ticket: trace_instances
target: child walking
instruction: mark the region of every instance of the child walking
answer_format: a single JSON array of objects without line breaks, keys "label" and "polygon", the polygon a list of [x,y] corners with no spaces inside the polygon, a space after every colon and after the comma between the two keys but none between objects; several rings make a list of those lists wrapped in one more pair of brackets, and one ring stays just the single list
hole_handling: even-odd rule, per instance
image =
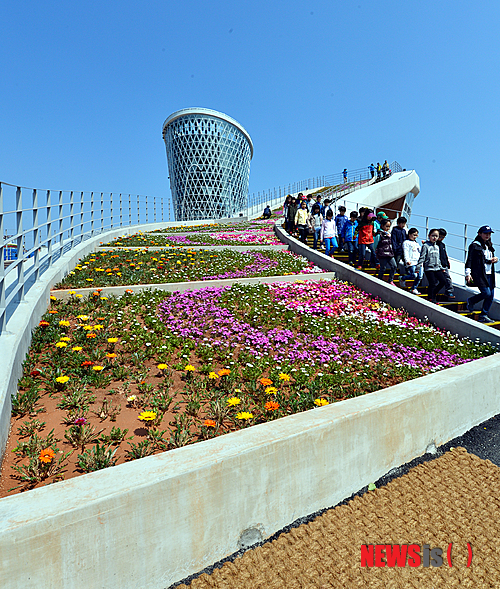
[{"label": "child walking", "polygon": [[380,263],[380,268],[378,272],[378,279],[383,280],[384,270],[389,269],[389,277],[388,282],[395,287],[393,280],[397,267],[394,258],[394,253],[392,245],[391,235],[388,231],[391,224],[390,220],[386,220],[382,220],[380,224],[380,237],[376,252],[376,256]]},{"label": "child walking", "polygon": [[322,224],[324,219],[320,211],[320,205],[316,203],[312,205],[312,211],[308,218],[308,224],[310,228],[313,232],[313,249],[317,250],[317,246],[320,235],[321,229]]},{"label": "child walking", "polygon": [[357,220],[358,214],[355,210],[350,213],[350,219],[345,223],[343,227],[341,236],[347,249],[349,256],[349,264],[354,267],[357,255],[357,247],[355,235],[356,229],[358,224]]},{"label": "child walking", "polygon": [[403,256],[402,260],[405,267],[406,273],[400,276],[399,282],[402,288],[406,288],[406,280],[414,280],[412,292],[414,294],[419,295],[418,287],[423,277],[423,269],[421,268],[417,272],[417,266],[421,251],[421,246],[418,242],[418,230],[415,228],[411,228],[408,233],[408,239],[403,242]]},{"label": "child walking", "polygon": [[423,244],[417,266],[418,271],[422,266],[429,285],[429,298],[430,302],[437,303],[436,295],[446,284],[443,271],[444,269],[441,263],[440,254],[440,249],[437,244],[439,233],[439,229],[431,229],[428,236],[428,240]]},{"label": "child walking", "polygon": [[326,213],[326,219],[324,219],[321,228],[320,237],[320,241],[325,244],[325,254],[330,257],[330,252],[333,252],[338,247],[337,238],[337,232],[335,223],[333,219],[333,212],[330,208]]}]

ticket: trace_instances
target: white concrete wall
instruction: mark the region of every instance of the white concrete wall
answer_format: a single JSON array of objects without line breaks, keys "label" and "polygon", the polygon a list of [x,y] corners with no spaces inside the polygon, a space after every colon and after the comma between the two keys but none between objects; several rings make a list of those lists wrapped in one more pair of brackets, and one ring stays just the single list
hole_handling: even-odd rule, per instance
[{"label": "white concrete wall", "polygon": [[133,589],[164,589],[173,583],[238,550],[241,533],[253,528],[265,539],[297,518],[335,504],[396,467],[424,453],[429,444],[440,445],[500,412],[499,384],[500,354],[356,398],[302,413],[210,440],[0,500],[0,575],[2,589],[79,589],[83,587]]}]

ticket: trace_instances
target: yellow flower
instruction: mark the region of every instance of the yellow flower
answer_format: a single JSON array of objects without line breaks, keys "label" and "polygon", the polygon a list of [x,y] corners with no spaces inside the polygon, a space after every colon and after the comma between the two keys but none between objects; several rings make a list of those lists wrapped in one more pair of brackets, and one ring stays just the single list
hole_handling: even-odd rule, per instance
[{"label": "yellow flower", "polygon": [[61,377],[57,377],[55,380],[57,383],[64,384],[69,381],[69,377],[67,376],[59,376]]},{"label": "yellow flower", "polygon": [[236,418],[240,420],[248,420],[253,418],[253,414],[249,412],[239,412],[238,414],[237,412]]},{"label": "yellow flower", "polygon": [[135,396],[137,395],[130,395],[132,396],[127,397],[127,401],[130,402],[131,402],[135,401],[137,397]]},{"label": "yellow flower", "polygon": [[196,370],[194,366],[188,364],[185,368],[184,370],[188,372],[194,372]]},{"label": "yellow flower", "polygon": [[85,280],[90,282],[94,280],[91,278],[88,278]]},{"label": "yellow flower", "polygon": [[66,320],[61,320],[60,322],[59,320],[59,325],[63,327],[68,327],[70,326],[70,322]]},{"label": "yellow flower", "polygon": [[86,321],[90,318],[86,315],[78,315],[77,318],[78,319],[81,321]]},{"label": "yellow flower", "polygon": [[169,366],[166,364],[160,364],[156,367],[160,370],[164,370],[168,369]]},{"label": "yellow flower", "polygon": [[75,298],[83,298],[83,295],[81,294],[77,294],[76,293]]},{"label": "yellow flower", "polygon": [[157,418],[157,413],[153,411],[143,411],[138,417],[140,420],[145,421],[151,421]]},{"label": "yellow flower", "polygon": [[79,346],[76,346],[72,348],[72,351],[82,351],[83,348]]},{"label": "yellow flower", "polygon": [[99,325],[94,325],[93,328],[95,330],[99,330],[103,329],[104,326],[102,325],[97,324]]},{"label": "yellow flower", "polygon": [[322,406],[328,405],[329,403],[326,399],[320,398],[316,399],[315,398],[314,404],[321,407]]},{"label": "yellow flower", "polygon": [[91,325],[84,325],[83,328],[85,330],[91,330],[93,329]]},{"label": "yellow flower", "polygon": [[54,296],[52,294],[50,297],[50,300],[54,301],[58,299]]},{"label": "yellow flower", "polygon": [[76,293],[76,291],[72,290],[70,291],[69,292],[70,295],[75,295]]},{"label": "yellow flower", "polygon": [[242,402],[241,401],[239,398],[235,397],[232,397],[227,399],[227,405],[229,406],[233,406],[238,405]]},{"label": "yellow flower", "polygon": [[64,337],[60,337],[60,341],[64,342],[68,342],[72,340],[71,339],[70,337],[66,337],[62,336]]},{"label": "yellow flower", "polygon": [[67,346],[67,344],[68,343],[64,342],[61,341],[57,343],[54,345],[58,348],[62,348]]},{"label": "yellow flower", "polygon": [[116,337],[111,337],[113,338],[108,338],[107,341],[109,343],[116,343],[118,342],[118,338]]},{"label": "yellow flower", "polygon": [[278,392],[276,387],[274,387],[270,386],[265,389],[266,394],[270,395],[275,394]]},{"label": "yellow flower", "polygon": [[92,367],[92,371],[93,370],[97,372],[103,371],[104,367],[99,365],[95,365]]},{"label": "yellow flower", "polygon": [[279,376],[279,380],[281,380],[285,382],[288,382],[292,379],[291,378],[288,374],[280,373]]},{"label": "yellow flower", "polygon": [[211,372],[210,372],[208,376],[209,376],[209,379],[213,379],[214,380],[219,378],[219,376],[213,371]]},{"label": "yellow flower", "polygon": [[115,358],[118,355],[114,353],[108,353],[107,355],[106,353],[106,358],[111,359]]}]

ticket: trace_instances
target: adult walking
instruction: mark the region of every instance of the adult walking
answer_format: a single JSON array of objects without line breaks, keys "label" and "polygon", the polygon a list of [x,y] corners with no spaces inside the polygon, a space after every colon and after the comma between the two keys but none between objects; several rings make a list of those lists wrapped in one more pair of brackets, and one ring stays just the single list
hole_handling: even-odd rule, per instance
[{"label": "adult walking", "polygon": [[494,297],[495,279],[494,263],[498,262],[498,258],[494,254],[494,249],[491,242],[491,235],[493,232],[490,226],[486,225],[479,228],[478,233],[475,239],[470,245],[468,249],[468,254],[465,266],[465,278],[468,285],[473,281],[475,285],[481,292],[467,299],[467,308],[471,313],[475,305],[483,300],[482,308],[478,320],[484,323],[490,323],[495,321],[488,316]]},{"label": "adult walking", "polygon": [[372,162],[368,168],[370,172],[371,176],[371,179],[373,179],[375,174],[375,168],[373,163]]}]

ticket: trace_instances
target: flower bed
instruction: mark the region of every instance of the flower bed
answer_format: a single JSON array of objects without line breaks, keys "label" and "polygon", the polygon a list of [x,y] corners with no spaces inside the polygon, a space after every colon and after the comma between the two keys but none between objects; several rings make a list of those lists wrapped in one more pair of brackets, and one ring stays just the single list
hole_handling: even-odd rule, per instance
[{"label": "flower bed", "polygon": [[187,246],[198,245],[249,245],[253,246],[260,245],[284,245],[275,236],[273,232],[260,227],[257,231],[254,227],[252,230],[247,230],[239,232],[217,232],[167,236],[159,234],[138,234],[127,237],[123,237],[118,240],[102,245],[109,247],[155,247],[173,245]]},{"label": "flower bed", "polygon": [[356,396],[494,353],[493,347],[462,340],[417,321],[345,283],[330,281],[243,285],[170,293],[157,291],[106,298],[97,292],[87,298],[73,297],[68,301],[51,300],[51,307],[35,331],[13,408],[12,427],[0,482],[0,495],[5,496],[10,488],[26,489],[195,442],[252,425]]},{"label": "flower bed", "polygon": [[304,258],[287,251],[249,251],[243,252],[178,249],[162,252],[149,252],[141,250],[117,251],[108,252],[104,251],[97,252],[86,257],[62,281],[55,285],[55,289],[115,286],[134,284],[171,283],[191,281],[230,279],[247,277],[283,275],[324,272]]}]

